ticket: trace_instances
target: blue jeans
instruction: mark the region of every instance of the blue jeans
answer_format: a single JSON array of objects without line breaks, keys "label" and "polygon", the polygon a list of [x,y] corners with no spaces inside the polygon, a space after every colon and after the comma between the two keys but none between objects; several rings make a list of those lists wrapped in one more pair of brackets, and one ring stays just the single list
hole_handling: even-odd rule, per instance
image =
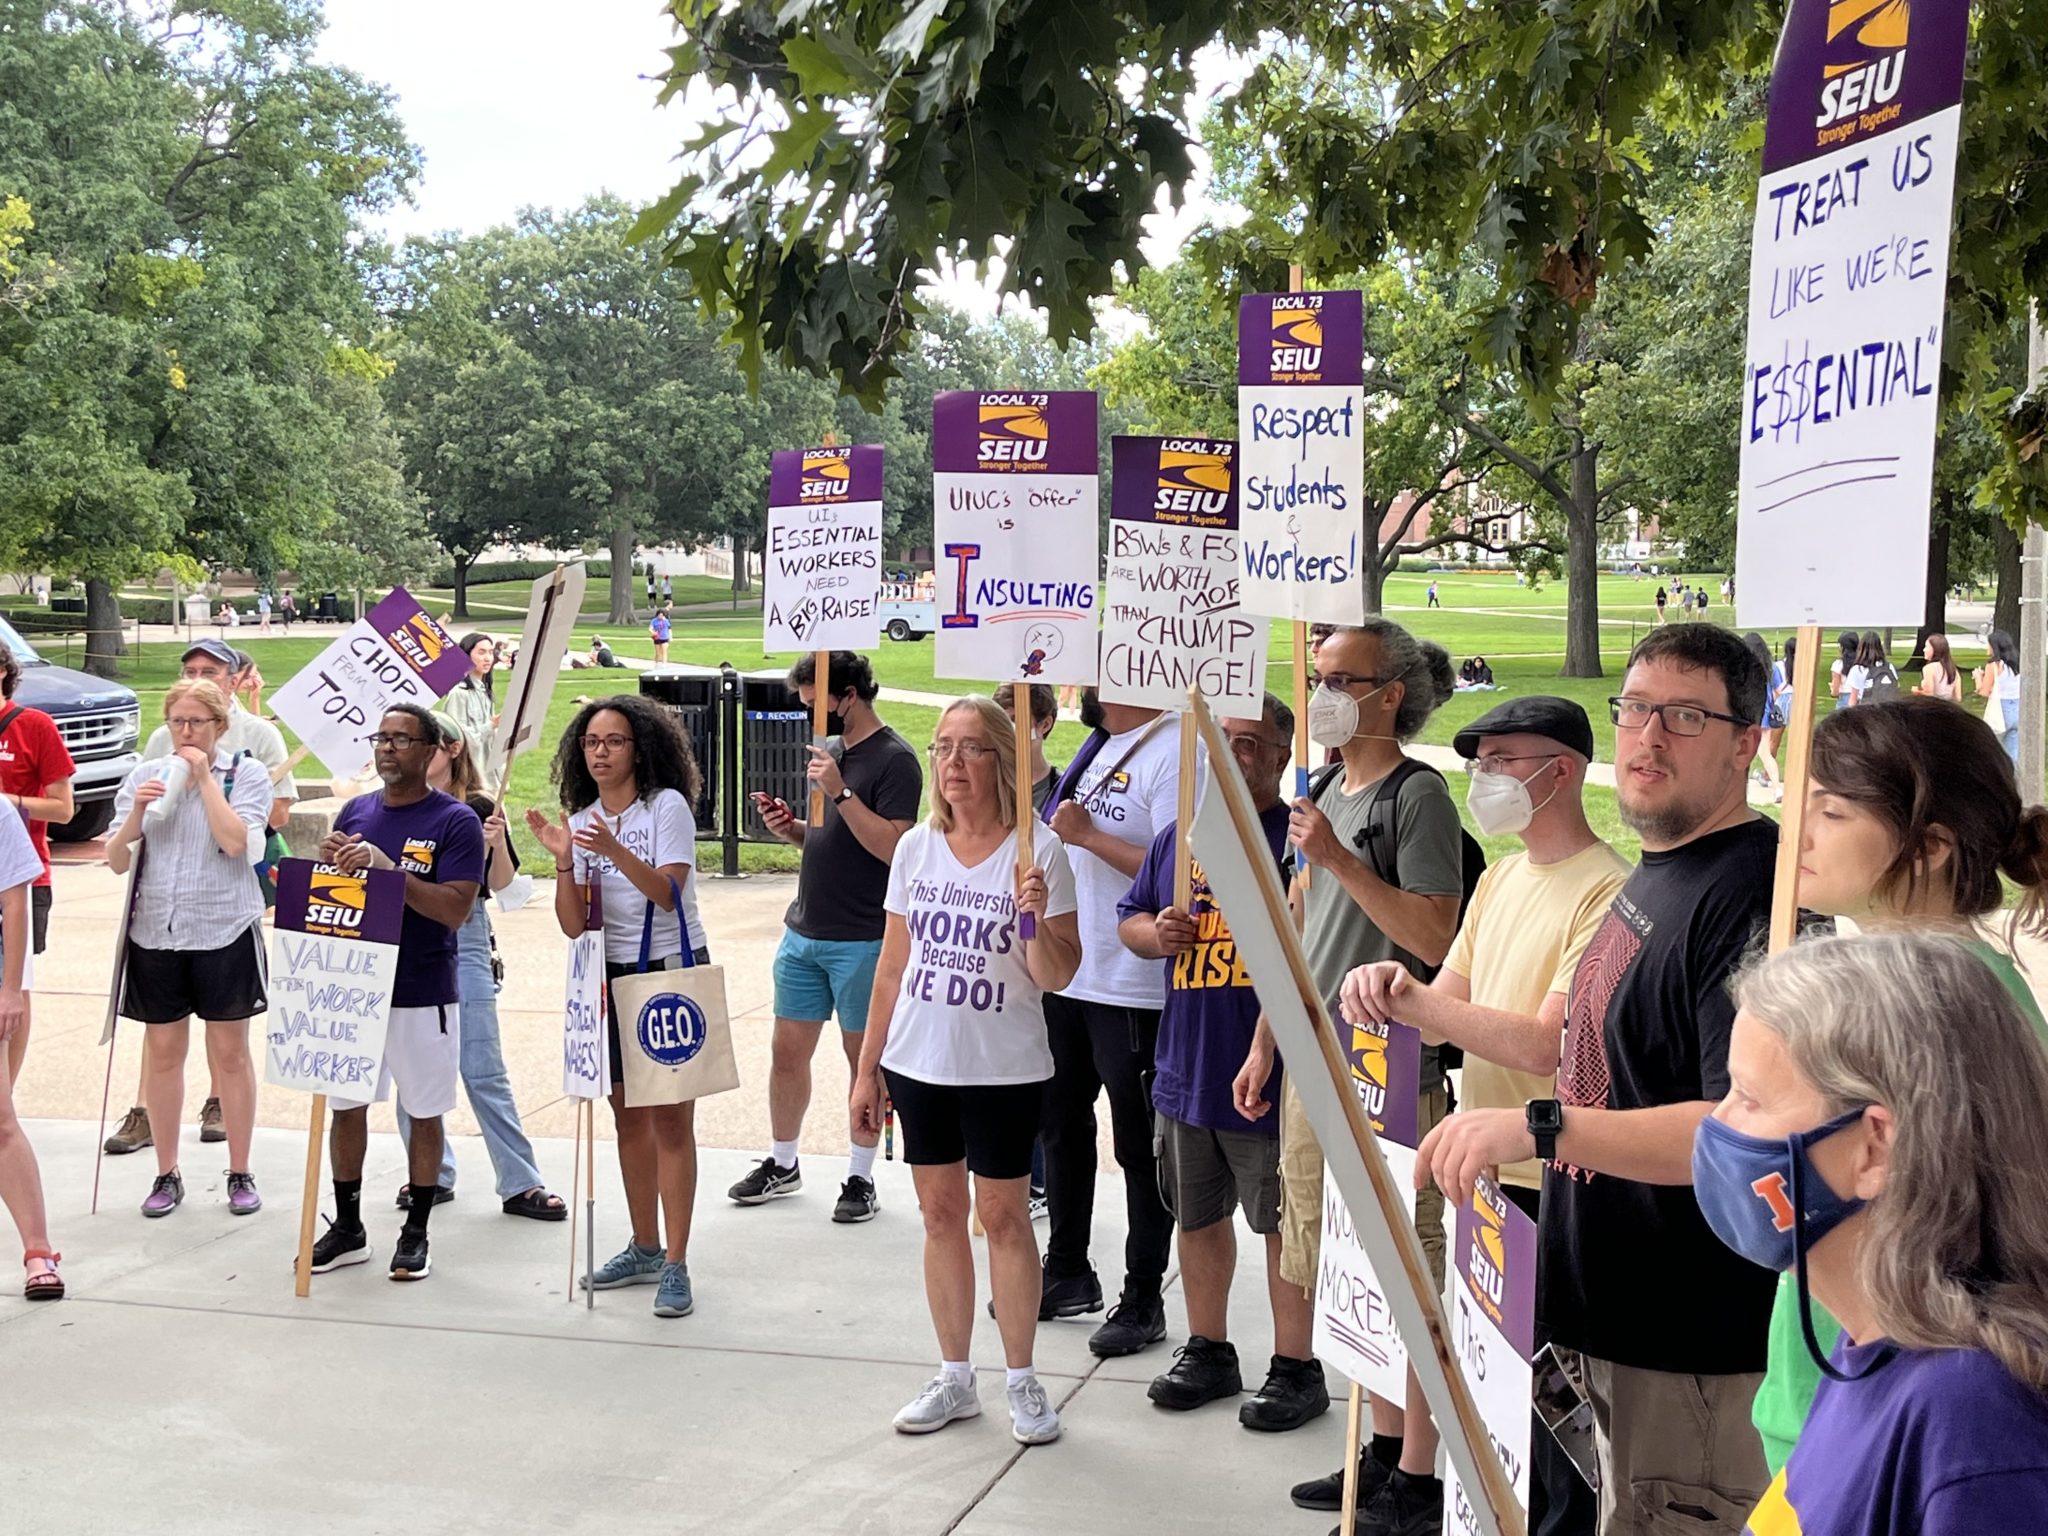
[{"label": "blue jeans", "polygon": [[[498,1198],[509,1199],[545,1183],[535,1163],[533,1149],[521,1123],[502,1056],[494,979],[490,963],[490,928],[485,902],[480,899],[458,934],[459,999],[461,1006],[460,1075],[495,1169]],[[457,1178],[453,1140],[444,1136],[444,1152],[438,1183],[453,1190]],[[410,1140],[410,1120],[401,1107],[397,1115],[400,1134]]]},{"label": "blue jeans", "polygon": [[1996,729],[2000,742],[2011,760],[2017,764],[2020,745],[2020,702],[2017,698],[1997,701],[2001,712],[2001,725]]}]

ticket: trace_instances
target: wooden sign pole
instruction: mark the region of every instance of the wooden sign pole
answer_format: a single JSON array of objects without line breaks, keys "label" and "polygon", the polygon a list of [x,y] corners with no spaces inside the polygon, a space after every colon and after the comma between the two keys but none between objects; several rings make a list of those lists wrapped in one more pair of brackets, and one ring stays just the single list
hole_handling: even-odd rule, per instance
[{"label": "wooden sign pole", "polygon": [[[89,1215],[96,1215],[106,1136],[105,1128],[110,1104],[111,1080],[115,1054],[115,1043],[110,1039],[108,1043],[107,1063],[103,1087],[102,1106],[99,1119],[98,1144],[99,1149],[96,1155],[93,1185]],[[125,950],[126,939],[124,934],[121,942]],[[147,1038],[145,1033],[144,1044],[146,1052]]]},{"label": "wooden sign pole", "polygon": [[1358,1505],[1359,1449],[1363,1445],[1365,1393],[1361,1385],[1353,1380],[1349,1389],[1347,1408],[1347,1450],[1341,1500],[1340,1531],[1354,1530]]},{"label": "wooden sign pole", "polygon": [[[1296,620],[1291,624],[1294,667],[1292,691],[1292,704],[1295,722],[1294,760],[1295,766],[1295,795],[1297,799],[1308,799],[1312,772],[1308,723],[1309,626],[1305,620]],[[1297,859],[1294,878],[1304,892],[1311,888],[1312,870],[1306,859]],[[1289,268],[1289,292],[1301,292],[1304,284],[1303,267],[1297,263]],[[1351,1461],[1355,1473],[1355,1455]]]},{"label": "wooden sign pole", "polygon": [[586,1310],[594,1310],[595,1294],[595,1232],[594,1215],[595,1197],[594,1188],[596,1100],[588,1100],[584,1125],[586,1139],[583,1159],[586,1183],[586,1210],[585,1231],[586,1253]]},{"label": "wooden sign pole", "polygon": [[1198,732],[1192,713],[1182,712],[1179,722],[1179,776],[1177,790],[1176,851],[1173,894],[1173,905],[1183,913],[1189,912],[1192,905],[1193,862],[1189,839],[1196,806],[1196,783],[1198,759]]},{"label": "wooden sign pole", "polygon": [[319,1188],[326,1121],[327,1096],[317,1093],[311,1096],[306,1163],[295,1277],[295,1297],[303,1299],[310,1295],[312,1253],[319,1202]]},{"label": "wooden sign pole", "polygon": [[[830,709],[830,652],[821,650],[814,653],[813,736],[820,744],[828,734],[827,726]],[[822,789],[814,785],[809,800],[809,826],[813,828],[823,827],[825,798]]]},{"label": "wooden sign pole", "polygon": [[570,1266],[565,1301],[573,1304],[576,1294],[576,1261],[578,1245],[578,1214],[574,1201],[577,1186],[582,1182],[581,1161],[583,1142],[583,1118],[586,1101],[577,1098],[575,1124],[572,1133],[572,1177],[569,1188],[569,1260]]},{"label": "wooden sign pole", "polygon": [[[1011,687],[1015,720],[1015,760],[1017,839],[1017,871],[1020,878],[1035,862],[1035,813],[1032,782],[1030,682],[1018,681]],[[1020,939],[1029,940],[1035,937],[1035,918],[1027,912],[1018,919]]]},{"label": "wooden sign pole", "polygon": [[1794,694],[1787,732],[1787,754],[1783,772],[1784,787],[1768,946],[1772,954],[1791,945],[1797,934],[1798,882],[1816,707],[1816,686],[1820,666],[1821,631],[1818,626],[1801,626],[1796,633],[1796,651],[1789,681]]}]

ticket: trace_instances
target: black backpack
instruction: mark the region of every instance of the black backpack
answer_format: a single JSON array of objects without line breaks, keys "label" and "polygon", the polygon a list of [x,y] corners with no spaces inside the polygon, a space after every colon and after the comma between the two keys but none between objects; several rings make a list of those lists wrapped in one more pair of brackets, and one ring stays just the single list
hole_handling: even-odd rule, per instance
[{"label": "black backpack", "polygon": [[[1398,841],[1393,817],[1401,787],[1412,774],[1425,771],[1443,780],[1441,773],[1418,759],[1406,758],[1381,781],[1368,809],[1366,824],[1355,841],[1359,850],[1364,852],[1375,874],[1389,885],[1401,887],[1398,868]],[[1458,911],[1460,926],[1488,863],[1482,846],[1462,824],[1460,828],[1462,892]],[[1318,802],[1324,787],[1342,772],[1342,763],[1330,765],[1312,780],[1309,797],[1312,804]],[[1438,1049],[1446,1071],[1463,1063],[1463,1049],[1447,1044]],[[1432,981],[1441,967],[1422,966],[1419,979]]]},{"label": "black backpack", "polygon": [[1858,703],[1876,703],[1897,700],[1901,696],[1897,672],[1888,660],[1882,660],[1870,669],[1866,685],[1859,699]]}]

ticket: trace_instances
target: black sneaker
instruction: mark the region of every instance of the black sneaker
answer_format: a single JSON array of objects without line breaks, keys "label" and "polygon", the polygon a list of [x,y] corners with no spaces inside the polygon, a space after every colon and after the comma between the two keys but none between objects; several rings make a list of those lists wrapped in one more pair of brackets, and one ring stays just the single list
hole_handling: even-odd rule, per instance
[{"label": "black sneaker", "polygon": [[865,1222],[872,1219],[880,1208],[874,1184],[867,1178],[852,1175],[844,1182],[832,1215],[834,1223],[847,1224]]},{"label": "black sneaker", "polygon": [[349,1227],[340,1226],[330,1220],[327,1229],[314,1245],[312,1252],[311,1271],[317,1274],[326,1273],[336,1269],[366,1262],[369,1256],[366,1229],[359,1223]]},{"label": "black sneaker", "polygon": [[772,1156],[765,1158],[747,1175],[732,1186],[728,1192],[729,1198],[740,1205],[759,1205],[773,1199],[794,1194],[802,1188],[800,1167],[796,1165],[785,1168],[777,1164]]},{"label": "black sneaker", "polygon": [[1147,1395],[1152,1402],[1172,1411],[1187,1411],[1218,1399],[1237,1396],[1243,1389],[1236,1347],[1226,1341],[1216,1341],[1197,1335],[1175,1352],[1174,1364],[1150,1384]]},{"label": "black sneaker", "polygon": [[1163,1301],[1157,1290],[1136,1294],[1127,1282],[1116,1306],[1111,1309],[1105,1321],[1090,1337],[1089,1348],[1098,1357],[1106,1358],[1130,1355],[1164,1339],[1166,1330]]},{"label": "black sneaker", "polygon": [[[1442,1536],[1444,1493],[1442,1481],[1434,1476],[1414,1476],[1396,1469],[1368,1502],[1362,1497],[1354,1522],[1352,1536]],[[1340,1526],[1330,1536],[1344,1536]]]},{"label": "black sneaker", "polygon": [[[1042,1288],[1039,1321],[1071,1318],[1103,1311],[1104,1300],[1099,1278],[1092,1268],[1079,1276],[1055,1277],[1042,1259]],[[992,1297],[985,1306],[991,1319],[996,1315]]]},{"label": "black sneaker", "polygon": [[[1324,1477],[1297,1484],[1290,1491],[1290,1499],[1298,1507],[1317,1511],[1336,1512],[1342,1509],[1344,1473],[1341,1469]],[[1389,1479],[1389,1470],[1366,1449],[1360,1449],[1358,1466],[1358,1503],[1361,1512]]]},{"label": "black sneaker", "polygon": [[1255,1395],[1240,1407],[1240,1422],[1248,1429],[1266,1432],[1283,1432],[1300,1428],[1329,1409],[1330,1399],[1320,1361],[1273,1355],[1265,1382]]},{"label": "black sneaker", "polygon": [[404,1282],[422,1280],[428,1277],[431,1271],[427,1233],[423,1230],[403,1226],[390,1265],[390,1278],[394,1281]]}]

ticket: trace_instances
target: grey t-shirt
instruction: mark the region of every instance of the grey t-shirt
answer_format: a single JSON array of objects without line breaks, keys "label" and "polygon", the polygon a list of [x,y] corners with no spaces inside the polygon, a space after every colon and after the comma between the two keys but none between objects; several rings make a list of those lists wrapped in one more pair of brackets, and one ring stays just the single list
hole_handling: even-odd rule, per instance
[{"label": "grey t-shirt", "polygon": [[[1443,778],[1427,769],[1410,773],[1394,797],[1392,820],[1398,845],[1391,861],[1400,888],[1412,894],[1459,897],[1463,890],[1463,860],[1460,817]],[[1339,1017],[1338,997],[1345,974],[1361,964],[1398,960],[1420,977],[1427,969],[1423,961],[1389,940],[1334,876],[1317,869],[1305,894],[1305,946],[1310,967],[1333,1019]],[[1347,795],[1340,768],[1317,799],[1317,806],[1330,821],[1339,843],[1377,873],[1389,867],[1388,851],[1361,844],[1360,836],[1372,819],[1371,808],[1383,779]],[[1443,1085],[1443,1073],[1437,1048],[1423,1048],[1420,1087],[1426,1093]]]}]

